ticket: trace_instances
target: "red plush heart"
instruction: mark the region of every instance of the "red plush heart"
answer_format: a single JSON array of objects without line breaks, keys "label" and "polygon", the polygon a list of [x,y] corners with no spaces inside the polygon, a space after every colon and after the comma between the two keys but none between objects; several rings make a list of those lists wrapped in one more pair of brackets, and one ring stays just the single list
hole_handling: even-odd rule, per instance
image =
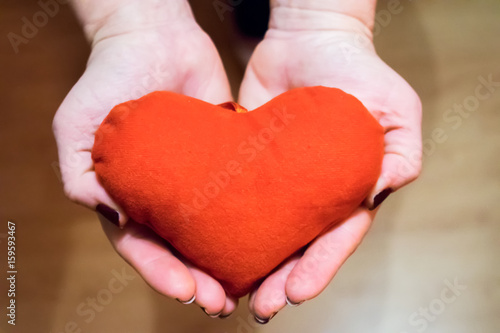
[{"label": "red plush heart", "polygon": [[185,257],[217,279],[230,294],[239,297],[249,292],[255,283],[297,250],[306,245],[327,228],[349,216],[363,201],[376,182],[380,172],[383,154],[383,129],[356,98],[338,89],[322,87],[309,87],[288,91],[251,112],[245,112],[236,104],[213,105],[197,99],[169,92],[154,92],[139,99],[118,105],[110,113],[98,129],[92,155],[98,178],[109,194],[134,221],[148,225],[177,249]]}]

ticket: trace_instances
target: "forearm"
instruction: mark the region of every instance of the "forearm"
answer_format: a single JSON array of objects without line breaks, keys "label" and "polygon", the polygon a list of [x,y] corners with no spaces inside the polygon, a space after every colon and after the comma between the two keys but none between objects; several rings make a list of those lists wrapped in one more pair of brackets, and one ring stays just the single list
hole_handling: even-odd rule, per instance
[{"label": "forearm", "polygon": [[161,1],[153,0],[131,0],[127,1],[113,0],[70,0],[71,4],[74,9],[79,20],[89,41],[94,41],[105,36],[111,36],[128,32],[156,26],[172,24],[175,22],[185,20],[192,20],[193,16],[187,0],[165,0]]},{"label": "forearm", "polygon": [[282,30],[301,30],[324,29],[339,29],[353,27],[361,24],[370,31],[373,30],[376,0],[271,0],[271,14],[270,27]]}]

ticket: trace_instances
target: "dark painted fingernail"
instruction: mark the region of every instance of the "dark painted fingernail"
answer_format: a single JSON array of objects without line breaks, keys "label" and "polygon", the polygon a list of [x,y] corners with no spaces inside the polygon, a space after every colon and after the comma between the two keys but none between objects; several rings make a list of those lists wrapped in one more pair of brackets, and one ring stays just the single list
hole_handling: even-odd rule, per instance
[{"label": "dark painted fingernail", "polygon": [[201,307],[202,311],[203,310],[205,314],[211,318],[215,318],[219,317],[222,312],[222,310],[219,312],[215,314],[212,314],[208,313],[204,307]]},{"label": "dark painted fingernail", "polygon": [[299,305],[303,303],[305,301],[298,302],[300,303],[295,303],[291,301],[288,297],[287,295],[286,298],[286,303],[290,306],[294,307]]},{"label": "dark painted fingernail", "polygon": [[369,210],[373,210],[379,206],[393,191],[391,188],[386,188],[388,189],[385,189],[379,193],[374,197],[374,202],[373,207]]},{"label": "dark painted fingernail", "polygon": [[182,304],[186,305],[189,304],[193,303],[194,302],[196,298],[194,294],[193,297],[187,301],[183,301],[177,298],[175,299]]},{"label": "dark painted fingernail", "polygon": [[254,318],[256,322],[262,325],[266,324],[275,316],[277,312],[276,312],[274,313],[270,316],[271,317],[265,319],[261,318],[256,315],[254,315]]},{"label": "dark painted fingernail", "polygon": [[220,319],[224,319],[228,317],[232,314],[232,312],[227,314],[222,315],[222,314],[217,317]]},{"label": "dark painted fingernail", "polygon": [[96,211],[103,216],[108,220],[115,225],[119,227],[119,213],[106,205],[102,204],[98,204],[96,207]]}]

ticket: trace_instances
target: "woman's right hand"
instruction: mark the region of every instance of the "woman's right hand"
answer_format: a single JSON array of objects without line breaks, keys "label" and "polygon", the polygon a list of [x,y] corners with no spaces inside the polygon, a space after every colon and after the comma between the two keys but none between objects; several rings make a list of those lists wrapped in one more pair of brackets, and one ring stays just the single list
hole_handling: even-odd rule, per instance
[{"label": "woman's right hand", "polygon": [[74,5],[93,48],[85,72],[68,94],[55,115],[53,128],[58,147],[60,167],[66,195],[72,200],[93,210],[99,208],[103,229],[115,249],[129,264],[133,266],[148,284],[161,294],[186,302],[192,299],[210,315],[228,315],[237,307],[237,300],[227,295],[221,285],[214,279],[197,268],[185,263],[168,249],[164,241],[148,228],[128,220],[127,216],[113,201],[100,184],[94,171],[91,155],[96,130],[112,108],[117,104],[140,97],[155,90],[165,90],[191,96],[216,104],[232,100],[229,84],[217,51],[211,40],[196,23],[187,2],[171,1],[156,2],[135,0],[122,3],[116,0],[103,3],[97,0],[83,2],[75,1]]}]

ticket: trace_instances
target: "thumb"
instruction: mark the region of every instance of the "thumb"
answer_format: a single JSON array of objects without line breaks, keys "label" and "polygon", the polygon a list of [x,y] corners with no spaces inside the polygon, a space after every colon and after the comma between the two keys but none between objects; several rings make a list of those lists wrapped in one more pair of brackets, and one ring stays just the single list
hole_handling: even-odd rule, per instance
[{"label": "thumb", "polygon": [[371,209],[375,209],[386,199],[388,195],[416,179],[420,173],[422,161],[421,122],[421,112],[422,108],[420,100],[416,93],[408,86],[404,94],[392,93],[388,100],[388,112],[373,112],[373,113],[385,130],[384,141],[384,153],[381,174],[375,186],[367,198],[365,205]]},{"label": "thumb", "polygon": [[[53,123],[54,133],[58,147],[59,159],[59,163],[65,195],[71,200],[77,203],[99,212],[110,221],[118,226],[123,227],[128,219],[128,218],[121,208],[114,202],[99,182],[93,167],[93,162],[91,156],[91,152],[93,140],[83,140],[79,141],[75,140],[69,136],[67,127],[60,123],[60,119],[56,116]],[[80,146],[75,142],[82,142]]]}]

